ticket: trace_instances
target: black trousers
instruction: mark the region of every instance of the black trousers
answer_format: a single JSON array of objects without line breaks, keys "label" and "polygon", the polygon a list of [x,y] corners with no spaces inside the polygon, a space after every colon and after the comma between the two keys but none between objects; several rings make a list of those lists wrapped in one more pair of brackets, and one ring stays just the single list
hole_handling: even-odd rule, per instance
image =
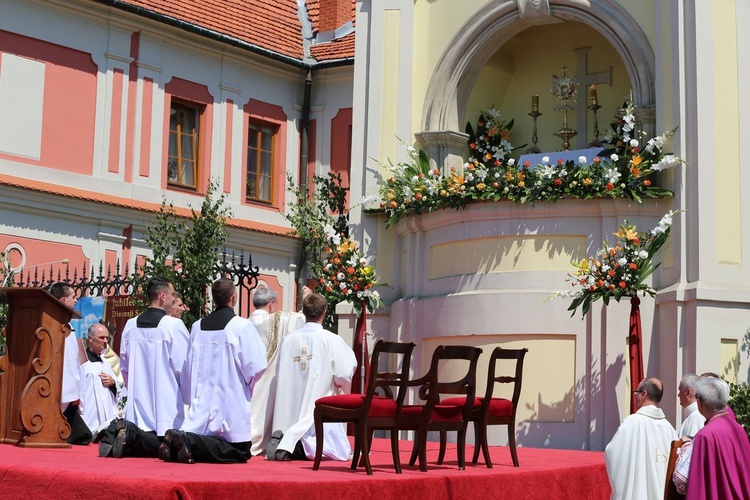
[{"label": "black trousers", "polygon": [[86,425],[78,411],[78,405],[70,403],[63,414],[71,428],[71,432],[67,440],[68,444],[79,445],[88,445],[92,439],[92,434]]},{"label": "black trousers", "polygon": [[[124,449],[125,456],[158,458],[158,450],[162,439],[156,435],[155,431],[144,431],[131,422],[125,420],[126,432],[126,445]],[[102,431],[103,435],[101,442],[113,445],[116,437],[116,425],[117,419],[114,419],[106,429]]]},{"label": "black trousers", "polygon": [[251,447],[251,442],[245,442],[231,443],[220,437],[209,436],[205,436],[189,432],[185,432],[190,446],[193,457],[196,462],[221,463],[225,464],[232,463],[246,463],[251,457],[250,449]]}]

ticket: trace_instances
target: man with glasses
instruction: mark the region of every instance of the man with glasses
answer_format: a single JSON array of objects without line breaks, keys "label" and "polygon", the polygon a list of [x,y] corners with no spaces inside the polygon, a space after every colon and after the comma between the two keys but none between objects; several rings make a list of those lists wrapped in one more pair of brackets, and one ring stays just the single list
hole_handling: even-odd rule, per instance
[{"label": "man with glasses", "polygon": [[642,381],[634,393],[638,410],[633,414],[625,418],[605,450],[605,463],[612,490],[611,498],[620,500],[655,499],[663,496],[667,465],[672,440],[677,440],[677,434],[674,428],[666,419],[664,413],[657,405],[661,401],[663,394],[663,384],[656,378],[647,378]]}]

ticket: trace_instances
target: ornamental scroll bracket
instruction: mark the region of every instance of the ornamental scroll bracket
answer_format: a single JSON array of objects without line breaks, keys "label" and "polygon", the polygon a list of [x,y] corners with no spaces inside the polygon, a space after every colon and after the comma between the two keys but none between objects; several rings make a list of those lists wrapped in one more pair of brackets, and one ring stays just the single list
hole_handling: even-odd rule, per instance
[{"label": "ornamental scroll bracket", "polygon": [[546,25],[561,22],[560,20],[552,16],[549,3],[549,0],[515,0],[518,8],[520,18],[525,22],[532,25]]}]

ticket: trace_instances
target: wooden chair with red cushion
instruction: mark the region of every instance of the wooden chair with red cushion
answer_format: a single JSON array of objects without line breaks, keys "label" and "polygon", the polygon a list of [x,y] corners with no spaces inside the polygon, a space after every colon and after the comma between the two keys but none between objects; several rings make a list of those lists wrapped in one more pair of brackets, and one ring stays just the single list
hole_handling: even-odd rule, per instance
[{"label": "wooden chair with red cushion", "polygon": [[[433,354],[429,372],[423,377],[409,382],[409,386],[420,386],[420,398],[426,400],[425,405],[404,405],[397,426],[398,430],[417,430],[410,462],[412,466],[419,457],[419,466],[421,471],[426,471],[426,451],[428,431],[456,431],[458,446],[458,466],[460,470],[465,470],[465,437],[471,411],[471,403],[463,406],[445,405],[440,401],[440,394],[464,394],[466,400],[473,401],[475,392],[477,361],[483,349],[467,346],[438,346]],[[440,362],[449,360],[468,360],[466,374],[457,380],[447,382],[440,378]],[[394,461],[396,456],[394,451]]]},{"label": "wooden chair with red cushion", "polygon": [[685,495],[678,493],[677,489],[672,479],[675,469],[680,450],[684,443],[682,440],[674,440],[671,444],[670,454],[668,460],[667,467],[667,471],[665,483],[665,489],[664,500],[675,500],[684,499]]},{"label": "wooden chair with red cushion", "polygon": [[[493,468],[489,452],[487,436],[487,425],[508,425],[508,441],[513,463],[515,467],[519,466],[516,449],[515,436],[515,418],[522,384],[523,362],[528,349],[505,349],[498,347],[492,352],[489,363],[487,385],[484,397],[476,397],[470,417],[475,427],[475,445],[472,463],[478,463],[479,452],[481,448],[485,462],[488,468]],[[510,400],[502,398],[493,398],[493,392],[496,383],[514,383],[512,396]],[[497,375],[497,368],[498,360],[515,360],[514,376]],[[442,401],[442,404],[464,407],[466,398],[451,398]],[[445,446],[445,436],[441,433],[440,459],[444,456]]]},{"label": "wooden chair with red cushion", "polygon": [[[398,458],[398,434],[394,429],[395,422],[400,414],[406,393],[411,356],[415,344],[380,341],[376,343],[372,356],[366,394],[347,394],[324,397],[317,400],[314,412],[314,421],[316,437],[316,453],[313,470],[318,470],[322,456],[324,431],[322,426],[326,422],[354,423],[355,443],[351,468],[356,469],[360,455],[367,474],[372,475],[372,469],[369,459],[369,454],[373,429],[390,429],[392,449],[396,450],[394,456]],[[388,366],[398,367],[398,357],[402,357],[400,371],[387,372]],[[400,461],[394,459],[394,466],[397,473],[401,473]],[[386,396],[377,395],[378,388],[382,390]],[[392,364],[387,363],[389,356],[393,358]]]}]

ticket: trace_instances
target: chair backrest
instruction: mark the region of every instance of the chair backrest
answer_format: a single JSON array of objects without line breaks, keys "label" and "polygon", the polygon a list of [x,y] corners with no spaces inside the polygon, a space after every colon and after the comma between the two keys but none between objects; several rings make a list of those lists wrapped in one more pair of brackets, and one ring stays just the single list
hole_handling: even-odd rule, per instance
[{"label": "chair backrest", "polygon": [[[393,388],[397,389],[395,398],[400,408],[403,403],[407,390],[407,386],[412,352],[416,344],[413,342],[406,343],[392,342],[385,341],[381,339],[375,345],[371,360],[365,404],[368,407],[378,388],[382,388],[388,396],[393,397]],[[386,364],[381,359],[381,354],[394,355],[402,355],[403,357],[400,370],[391,372],[387,371],[388,367],[382,365]]]},{"label": "chair backrest", "polygon": [[[427,405],[433,406],[439,402],[440,394],[466,394],[468,400],[473,400],[475,394],[477,361],[482,352],[482,348],[467,346],[445,346],[441,345],[435,349],[427,377],[429,381],[426,390]],[[465,375],[457,380],[451,381],[440,380],[439,373],[440,360],[465,360],[469,362]],[[471,405],[467,403],[466,408],[471,409]]]},{"label": "chair backrest", "polygon": [[[523,364],[528,348],[516,349],[504,349],[500,347],[496,347],[493,351],[490,358],[488,370],[488,377],[485,398],[485,405],[489,405],[489,401],[492,397],[495,383],[514,383],[512,400],[514,411],[518,404],[522,384]],[[498,375],[496,371],[497,367],[497,362],[502,359],[505,360],[516,360],[516,364],[513,376],[503,375]]]},{"label": "chair backrest", "polygon": [[678,493],[672,478],[675,468],[678,455],[678,450],[683,446],[684,442],[681,440],[674,440],[671,444],[670,455],[667,464],[667,472],[665,484],[664,500],[676,500],[684,498],[686,497]]}]

